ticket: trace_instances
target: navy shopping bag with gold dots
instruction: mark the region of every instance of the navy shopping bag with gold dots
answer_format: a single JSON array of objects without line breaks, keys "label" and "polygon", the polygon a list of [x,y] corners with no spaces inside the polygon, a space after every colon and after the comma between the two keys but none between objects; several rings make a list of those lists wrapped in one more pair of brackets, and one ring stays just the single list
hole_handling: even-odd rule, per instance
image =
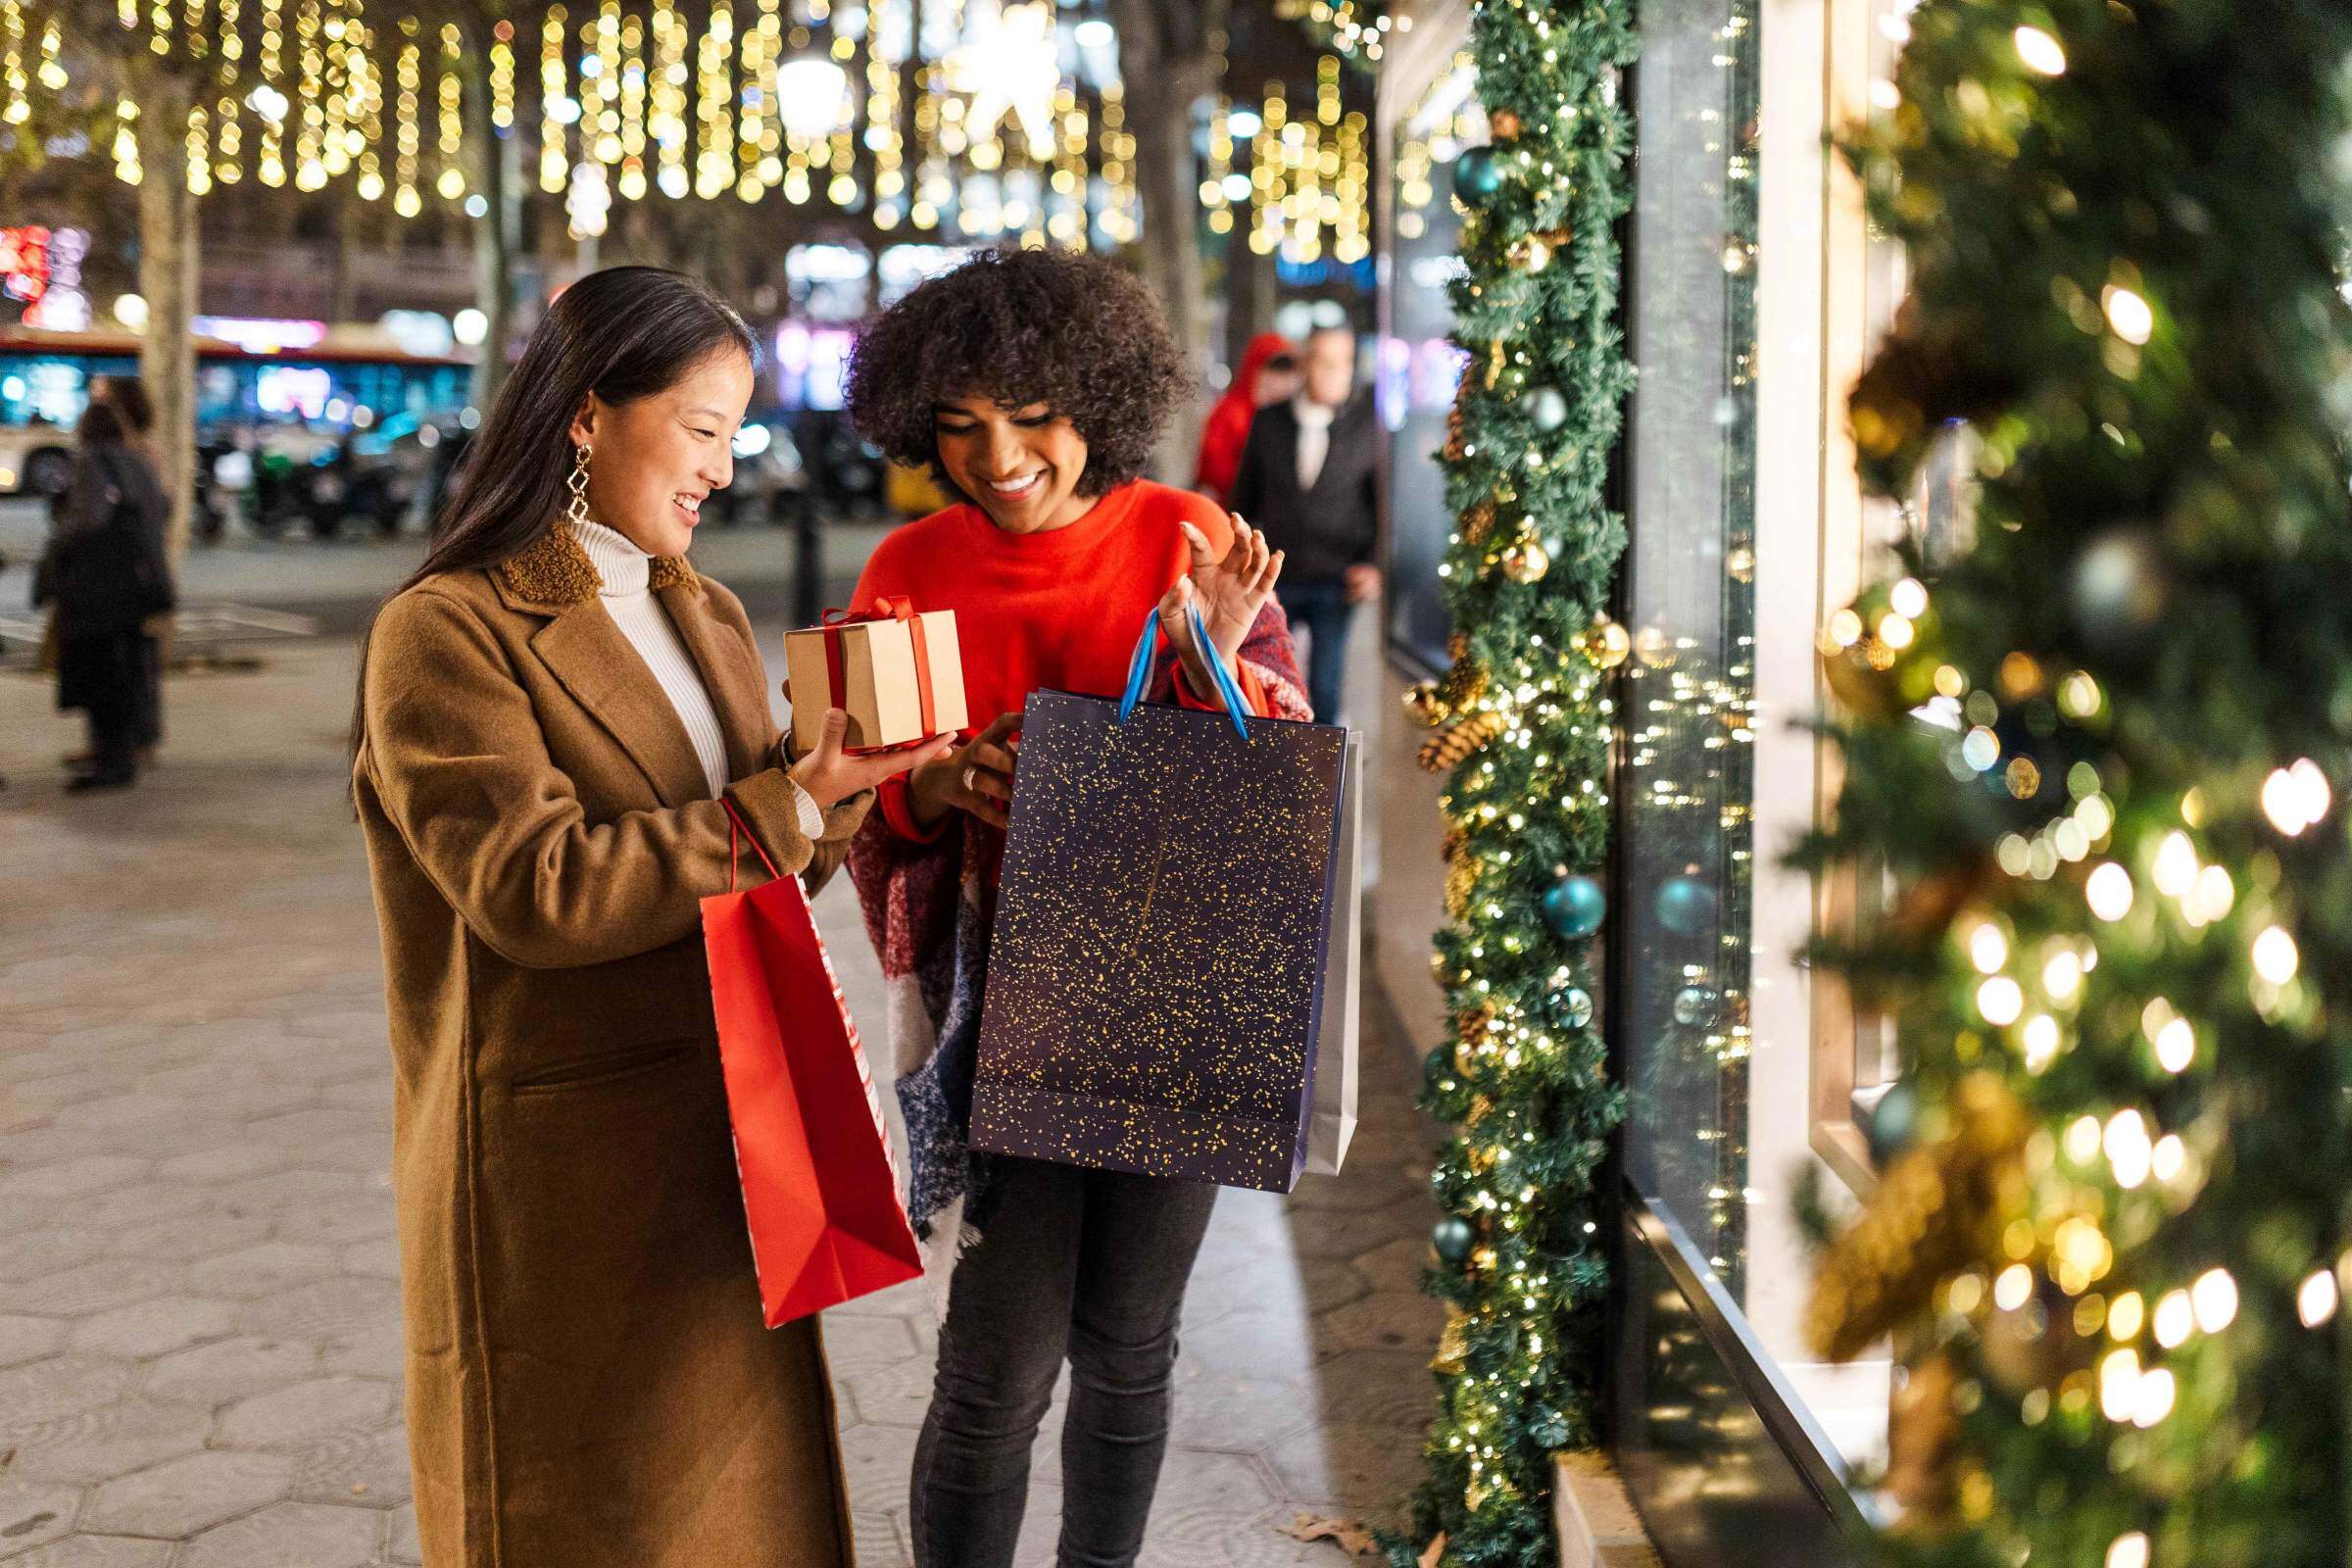
[{"label": "navy shopping bag with gold dots", "polygon": [[1338,867],[1347,734],[1342,727],[1251,717],[1221,668],[1222,713],[1140,703],[1157,642],[1156,620],[1148,621],[1123,702],[1047,690],[1029,697],[990,955],[971,1111],[972,1148],[1072,1164],[1279,1191],[1295,1186],[1305,1158]]}]

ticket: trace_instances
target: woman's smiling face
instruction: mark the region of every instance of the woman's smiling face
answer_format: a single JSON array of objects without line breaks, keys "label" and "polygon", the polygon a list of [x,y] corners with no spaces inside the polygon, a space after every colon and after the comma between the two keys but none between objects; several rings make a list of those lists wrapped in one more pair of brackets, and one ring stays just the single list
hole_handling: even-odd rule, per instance
[{"label": "woman's smiling face", "polygon": [[1088,444],[1072,423],[1042,403],[1012,406],[979,394],[943,400],[934,406],[934,433],[939,460],[955,486],[980,507],[997,527],[1017,535],[1048,531],[1072,523],[1093,508],[1093,500],[1076,493],[1088,460]]},{"label": "woman's smiling face", "polygon": [[656,557],[684,555],[690,545],[702,504],[711,491],[725,488],[732,479],[732,443],[754,390],[754,371],[747,355],[729,345],[714,352],[670,388],[628,403],[612,405],[593,394],[571,427],[571,441],[591,447],[588,504],[591,515]]}]

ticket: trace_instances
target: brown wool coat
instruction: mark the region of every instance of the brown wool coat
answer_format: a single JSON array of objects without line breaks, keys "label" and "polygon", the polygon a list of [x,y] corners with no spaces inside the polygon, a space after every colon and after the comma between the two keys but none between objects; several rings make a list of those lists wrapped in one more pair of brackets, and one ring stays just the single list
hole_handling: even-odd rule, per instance
[{"label": "brown wool coat", "polygon": [[[354,773],[381,926],[397,1084],[395,1166],[407,1346],[407,1407],[423,1560],[428,1568],[832,1568],[853,1561],[832,1397],[815,1319],[764,1330],[730,1139],[697,900],[726,887],[729,826],[657,680],[598,601],[594,566],[562,527],[502,567],[433,577],[393,599],[374,625],[364,683],[365,739]],[[780,867],[817,882],[837,866],[871,796],[834,807],[815,845],[801,834],[757,647],[738,600],[677,560],[660,561],[652,584],[702,675],[727,738],[731,801]],[[765,879],[747,845],[746,886]]]}]

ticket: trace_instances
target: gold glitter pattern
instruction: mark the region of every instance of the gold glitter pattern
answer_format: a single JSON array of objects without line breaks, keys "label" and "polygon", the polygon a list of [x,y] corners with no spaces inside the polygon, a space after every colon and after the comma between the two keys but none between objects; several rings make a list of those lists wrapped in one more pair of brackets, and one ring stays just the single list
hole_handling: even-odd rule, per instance
[{"label": "gold glitter pattern", "polygon": [[1346,732],[1338,727],[1251,718],[1246,742],[1222,713],[1143,706],[1122,725],[1111,701],[1044,691],[1029,698],[991,954],[971,1116],[972,1148],[1065,1162],[1287,1192],[1298,1175],[1335,857]]}]

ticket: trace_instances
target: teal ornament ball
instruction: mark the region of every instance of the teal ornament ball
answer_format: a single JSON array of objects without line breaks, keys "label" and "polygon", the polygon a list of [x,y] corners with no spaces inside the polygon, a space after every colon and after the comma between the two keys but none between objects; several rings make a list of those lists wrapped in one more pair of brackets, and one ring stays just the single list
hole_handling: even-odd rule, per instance
[{"label": "teal ornament ball", "polygon": [[1537,388],[1527,396],[1529,419],[1540,432],[1549,433],[1561,427],[1568,419],[1569,408],[1565,394],[1556,386],[1544,385]]},{"label": "teal ornament ball", "polygon": [[1449,1216],[1439,1221],[1432,1229],[1432,1244],[1439,1256],[1448,1264],[1458,1264],[1468,1256],[1475,1241],[1475,1233],[1470,1225],[1459,1217]]},{"label": "teal ornament ball", "polygon": [[1465,205],[1475,208],[1482,206],[1501,187],[1501,172],[1492,147],[1478,146],[1465,149],[1454,161],[1451,174],[1454,193]]},{"label": "teal ornament ball", "polygon": [[1580,986],[1570,985],[1552,992],[1547,1001],[1549,1016],[1556,1026],[1580,1030],[1591,1022],[1594,1011],[1594,1003],[1590,993]]},{"label": "teal ornament ball", "polygon": [[1697,935],[1705,929],[1716,909],[1716,890],[1703,878],[1687,873],[1667,878],[1659,887],[1656,906],[1658,922],[1670,933],[1683,936]]},{"label": "teal ornament ball", "polygon": [[1916,1141],[1921,1117],[1921,1102],[1917,1091],[1909,1082],[1897,1081],[1886,1089],[1871,1111],[1867,1125],[1867,1141],[1873,1159],[1882,1169]]},{"label": "teal ornament ball", "polygon": [[1600,927],[1606,915],[1606,897],[1598,882],[1589,875],[1572,874],[1562,878],[1544,894],[1541,901],[1542,912],[1549,928],[1562,940],[1573,941],[1592,937]]}]

